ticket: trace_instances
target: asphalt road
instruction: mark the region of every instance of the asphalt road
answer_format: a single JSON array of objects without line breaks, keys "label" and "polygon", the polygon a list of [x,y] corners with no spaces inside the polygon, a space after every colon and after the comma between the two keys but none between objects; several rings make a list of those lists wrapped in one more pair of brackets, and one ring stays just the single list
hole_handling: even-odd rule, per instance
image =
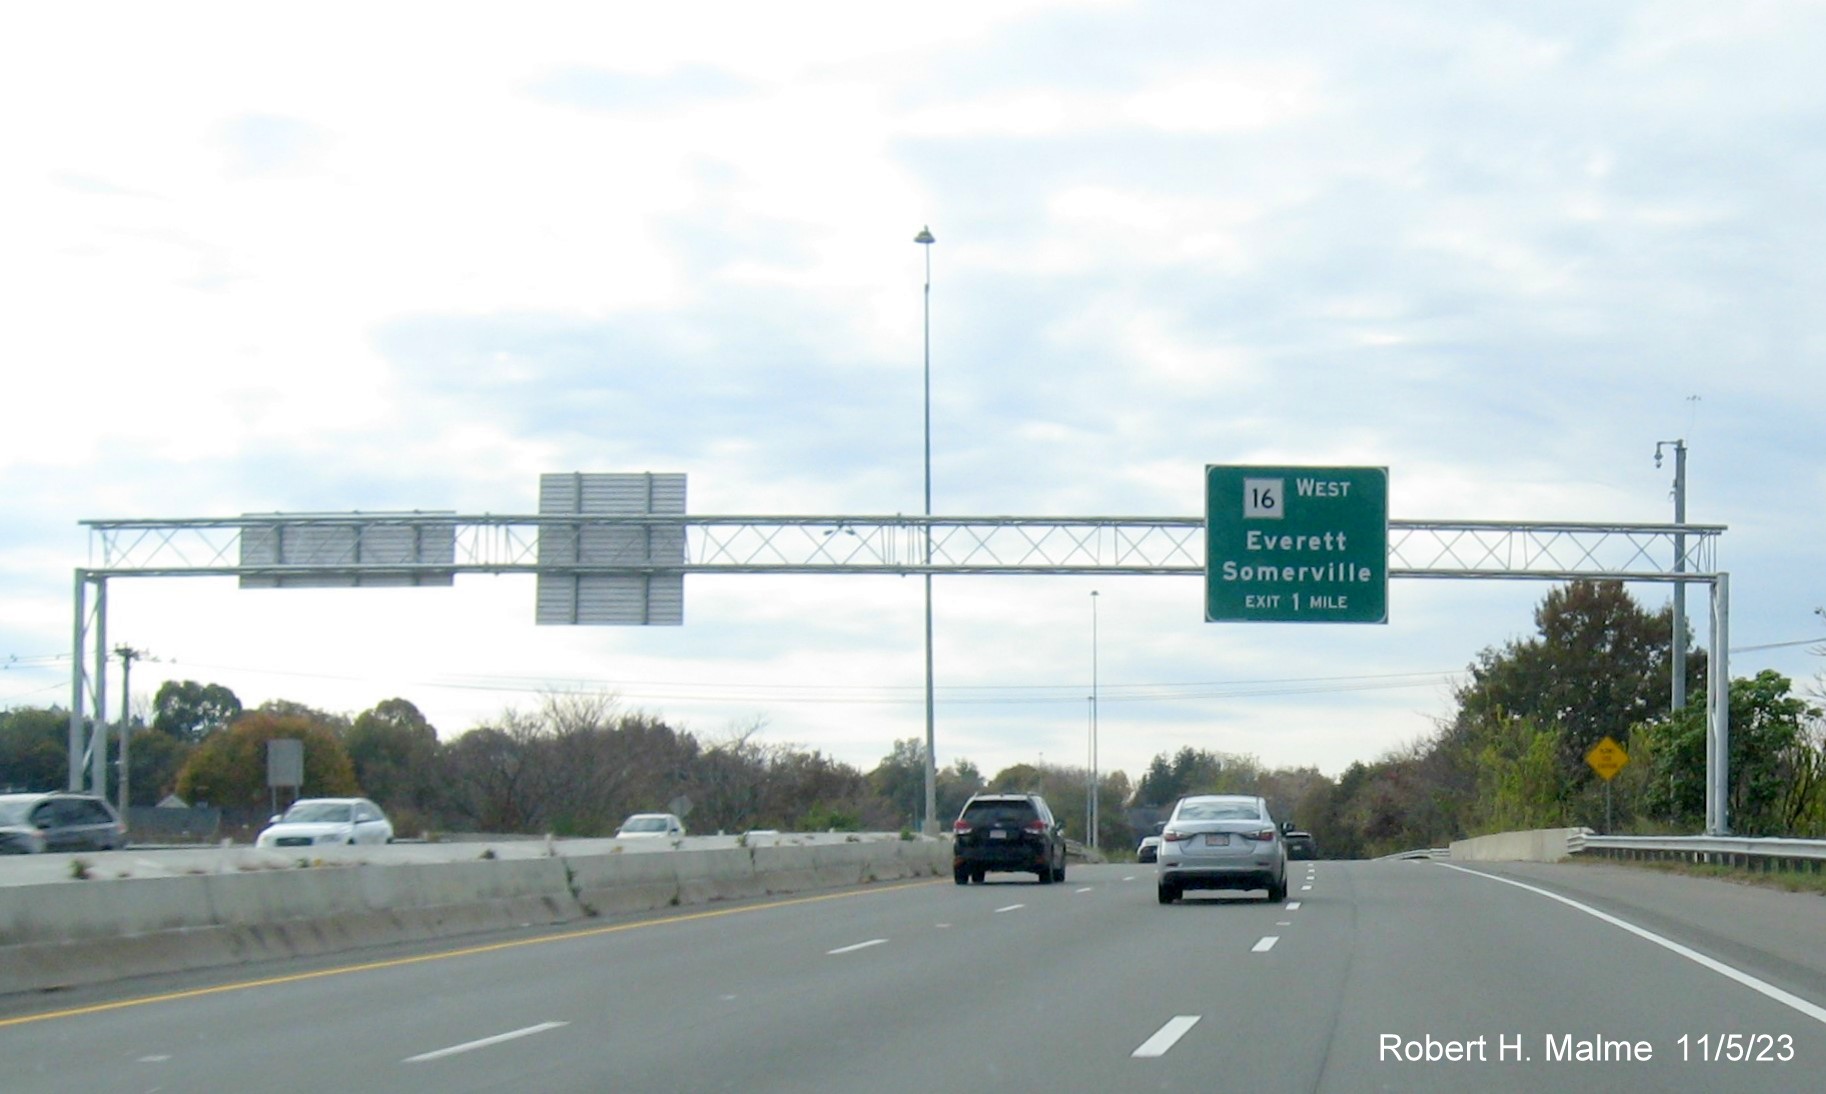
[{"label": "asphalt road", "polygon": [[462,947],[365,953],[351,958],[0,1001],[0,1087],[8,1091],[940,1091],[1815,1091],[1826,1073],[1826,901],[1606,866],[1458,867],[1426,862],[1292,863],[1293,891],[1284,905],[1232,894],[1199,894],[1174,907],[1156,904],[1151,866],[1073,866],[1066,885],[1040,886],[1018,875],[967,888],[944,881],[894,884],[482,940]]}]

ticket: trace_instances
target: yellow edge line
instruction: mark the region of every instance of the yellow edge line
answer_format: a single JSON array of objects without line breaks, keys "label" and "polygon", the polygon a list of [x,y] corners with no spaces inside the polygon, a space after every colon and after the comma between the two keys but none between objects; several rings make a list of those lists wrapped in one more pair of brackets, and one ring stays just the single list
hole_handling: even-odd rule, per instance
[{"label": "yellow edge line", "polygon": [[643,928],[689,922],[750,912],[881,893],[937,882],[924,880],[860,890],[812,896],[591,928],[432,953],[199,988],[0,1019],[2,1028],[258,988],[477,955],[529,946],[587,938]]}]

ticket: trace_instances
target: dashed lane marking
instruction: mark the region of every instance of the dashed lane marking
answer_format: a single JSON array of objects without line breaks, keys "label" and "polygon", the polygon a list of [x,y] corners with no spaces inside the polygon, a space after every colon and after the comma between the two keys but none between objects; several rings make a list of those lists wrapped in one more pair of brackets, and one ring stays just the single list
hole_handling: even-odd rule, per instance
[{"label": "dashed lane marking", "polygon": [[1279,940],[1279,936],[1263,936],[1254,946],[1251,952],[1258,953],[1265,953],[1273,949],[1276,944]]},{"label": "dashed lane marking", "polygon": [[884,944],[889,940],[882,938],[877,938],[846,946],[828,950],[826,955],[841,955]]},{"label": "dashed lane marking", "polygon": [[1131,1053],[1131,1058],[1156,1058],[1164,1055],[1194,1026],[1200,1021],[1201,1016],[1190,1016],[1180,1015],[1171,1019]]},{"label": "dashed lane marking", "polygon": [[405,1058],[404,1063],[426,1062],[499,1044],[565,1026],[568,1022],[558,1021],[550,1021],[531,1026]]}]

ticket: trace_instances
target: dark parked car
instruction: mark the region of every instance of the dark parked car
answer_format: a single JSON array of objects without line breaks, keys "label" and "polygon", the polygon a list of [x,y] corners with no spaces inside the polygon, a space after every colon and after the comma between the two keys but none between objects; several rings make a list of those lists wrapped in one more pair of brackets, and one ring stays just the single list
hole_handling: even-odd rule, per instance
[{"label": "dark parked car", "polygon": [[1310,833],[1292,828],[1290,824],[1284,828],[1284,840],[1288,860],[1311,860],[1317,858],[1316,844]]},{"label": "dark parked car", "polygon": [[101,798],[86,794],[60,793],[0,794],[0,853],[42,853],[120,849],[126,846],[126,829],[111,805]]},{"label": "dark parked car", "polygon": [[972,881],[983,883],[987,872],[1035,872],[1041,885],[1065,880],[1066,846],[1064,835],[1043,798],[1033,794],[980,794],[969,799],[954,826],[954,881],[960,886]]}]

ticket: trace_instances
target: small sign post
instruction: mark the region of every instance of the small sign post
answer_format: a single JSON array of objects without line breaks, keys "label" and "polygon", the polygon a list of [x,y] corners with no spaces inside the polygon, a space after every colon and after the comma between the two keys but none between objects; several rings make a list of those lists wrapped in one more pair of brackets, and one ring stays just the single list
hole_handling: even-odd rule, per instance
[{"label": "small sign post", "polygon": [[1612,830],[1612,798],[1611,781],[1629,761],[1628,753],[1611,737],[1606,736],[1586,753],[1585,759],[1594,772],[1605,781],[1606,815],[1606,834]]},{"label": "small sign post", "polygon": [[267,743],[267,769],[270,803],[274,814],[278,814],[277,799],[277,788],[288,787],[293,790],[292,800],[296,800],[304,779],[304,740],[293,738],[272,738]]}]

